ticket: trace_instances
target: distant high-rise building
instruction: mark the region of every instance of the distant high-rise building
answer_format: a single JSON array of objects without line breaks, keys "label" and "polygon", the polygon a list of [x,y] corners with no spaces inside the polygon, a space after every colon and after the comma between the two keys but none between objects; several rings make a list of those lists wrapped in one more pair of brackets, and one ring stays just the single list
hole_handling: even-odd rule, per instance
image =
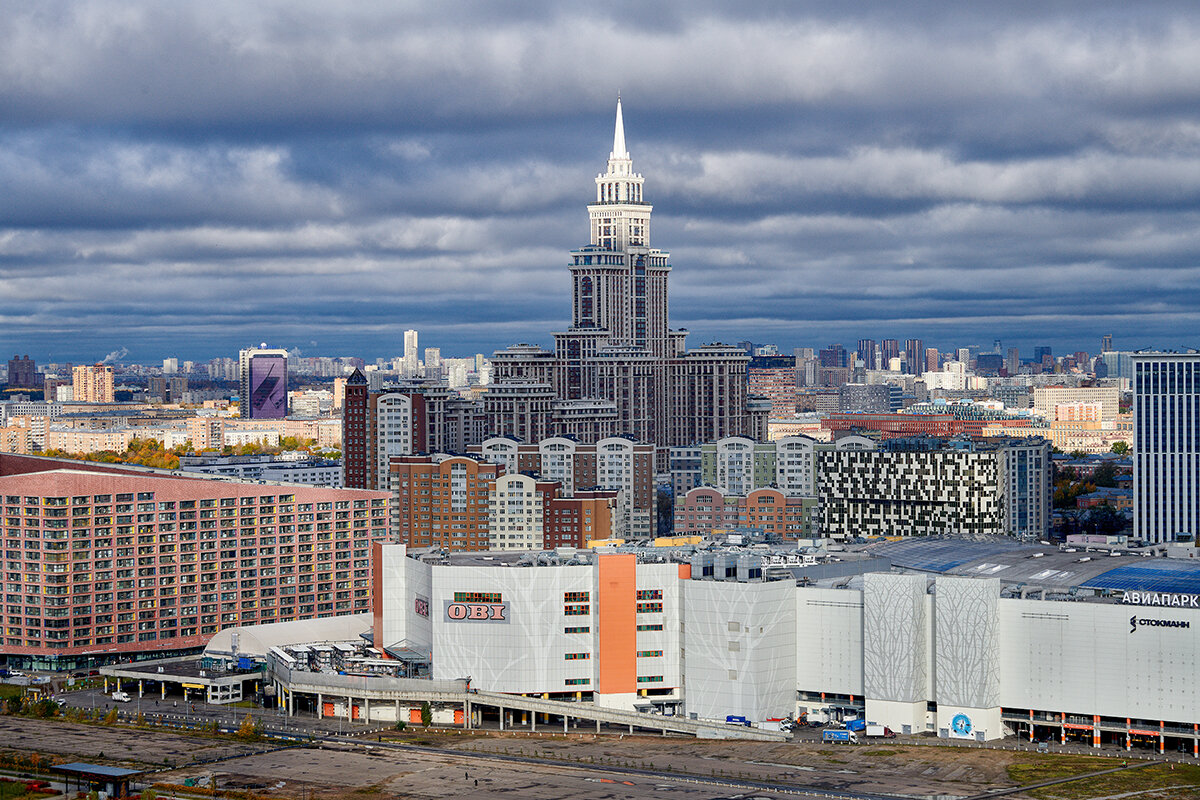
[{"label": "distant high-rise building", "polygon": [[881,343],[881,360],[880,369],[888,369],[891,359],[899,357],[900,351],[898,339],[883,339]]},{"label": "distant high-rise building", "polygon": [[[669,447],[734,435],[765,436],[770,403],[760,404],[747,391],[748,350],[720,344],[685,351],[686,331],[668,328],[669,254],[650,245],[651,204],[644,199],[644,177],[634,171],[626,142],[620,102],[607,171],[596,177],[594,201],[588,204],[589,243],[571,252],[572,315],[569,329],[556,333],[553,351],[521,344],[494,353],[492,383],[483,398],[492,432],[534,440],[562,431],[560,420],[572,420],[581,416],[614,418],[620,434],[658,445],[664,470]],[[586,435],[592,442],[602,432],[596,429]]]},{"label": "distant high-rise building", "polygon": [[956,349],[956,360],[963,364],[965,367],[969,366],[971,359],[970,348],[965,347]]},{"label": "distant high-rise building", "polygon": [[1105,368],[1105,376],[1111,378],[1124,378],[1132,380],[1134,374],[1131,353],[1123,351],[1115,351],[1111,350],[1101,354],[1101,358]]},{"label": "distant high-rise building", "polygon": [[240,351],[239,357],[240,371],[239,401],[241,417],[253,419],[284,419],[287,415],[287,372],[288,352],[282,349],[267,349],[264,343],[260,348],[250,348]]},{"label": "distant high-rise building", "polygon": [[898,412],[902,406],[902,388],[892,384],[846,384],[838,388],[839,398],[839,412],[848,413],[861,413],[886,414]]},{"label": "distant high-rise building", "polygon": [[975,371],[978,375],[985,376],[996,376],[1003,367],[1005,363],[1003,357],[997,354],[991,353],[980,353],[976,359]]},{"label": "distant high-rise building", "polygon": [[789,416],[795,414],[797,399],[797,376],[794,358],[786,356],[756,356],[751,362],[748,375],[750,392],[770,398],[772,403],[772,416]]},{"label": "distant high-rise building", "polygon": [[442,361],[440,348],[436,347],[425,348],[424,353],[425,357],[424,361],[425,377],[430,378],[439,378],[442,374]]},{"label": "distant high-rise building", "polygon": [[1112,350],[1112,334],[1106,334],[1102,336],[1101,349],[1102,353],[1108,352]]},{"label": "distant high-rise building", "polygon": [[43,397],[46,402],[55,402],[58,398],[58,389],[63,388],[72,389],[73,381],[58,375],[43,374]]},{"label": "distant high-rise building", "polygon": [[925,355],[925,349],[922,340],[918,339],[908,339],[905,343],[905,355],[904,365],[906,374],[919,375],[923,370]]},{"label": "distant high-rise building", "polygon": [[114,372],[111,366],[98,364],[91,366],[78,366],[73,368],[72,379],[73,399],[77,402],[108,403],[114,402]]},{"label": "distant high-rise building", "polygon": [[842,344],[832,344],[820,351],[819,358],[821,367],[832,368],[845,368],[847,365],[847,354]]},{"label": "distant high-rise building", "polygon": [[940,356],[937,348],[926,348],[924,360],[924,372],[937,372],[940,368]]},{"label": "distant high-rise building", "polygon": [[1134,445],[1133,450],[1134,534],[1145,542],[1160,543],[1184,538],[1193,540],[1200,531],[1200,472],[1196,468],[1196,444],[1200,439],[1200,353],[1133,353],[1132,358],[1134,373]]},{"label": "distant high-rise building", "polygon": [[1053,367],[1052,347],[1048,346],[1038,346],[1034,348],[1034,359],[1035,363],[1042,365],[1043,368],[1049,367]]},{"label": "distant high-rise building", "polygon": [[996,354],[1002,354],[1002,344],[1001,340],[997,338],[998,339],[994,339],[992,352]]},{"label": "distant high-rise building", "polygon": [[27,355],[20,357],[15,355],[8,362],[8,388],[40,388],[42,384],[36,369],[36,363]]},{"label": "distant high-rise building", "polygon": [[859,363],[867,370],[874,370],[878,369],[876,345],[874,339],[859,339],[856,351]]},{"label": "distant high-rise building", "polygon": [[162,369],[163,375],[172,375],[178,373],[179,369],[179,363],[178,358],[174,357],[163,359]]},{"label": "distant high-rise building", "polygon": [[1005,366],[1007,372],[1010,376],[1018,374],[1020,365],[1019,354],[1019,349],[1016,347],[1010,347],[1007,351]]},{"label": "distant high-rise building", "polygon": [[356,370],[346,381],[343,415],[343,453],[345,486],[349,488],[387,488],[388,464],[393,457],[422,452],[465,452],[468,446],[482,441],[487,434],[483,411],[476,402],[459,396],[442,381],[411,380],[382,383],[374,389],[361,371]]},{"label": "distant high-rise building", "polygon": [[419,357],[418,346],[418,331],[411,329],[404,332],[404,340],[403,373],[407,376],[415,376],[418,368]]}]

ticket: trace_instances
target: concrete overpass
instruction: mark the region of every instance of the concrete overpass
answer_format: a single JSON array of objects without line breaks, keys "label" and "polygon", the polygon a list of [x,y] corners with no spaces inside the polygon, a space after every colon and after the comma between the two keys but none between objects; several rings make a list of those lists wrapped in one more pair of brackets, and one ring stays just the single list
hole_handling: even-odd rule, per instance
[{"label": "concrete overpass", "polygon": [[294,669],[272,656],[268,656],[267,680],[273,682],[282,705],[289,715],[296,715],[298,701],[305,705],[311,700],[317,716],[343,716],[350,721],[375,722],[405,721],[404,712],[427,702],[441,712],[442,721],[470,728],[479,725],[486,711],[498,715],[501,730],[521,728],[537,731],[539,723],[548,731],[550,725],[569,732],[571,721],[593,723],[599,732],[602,725],[614,725],[636,730],[689,735],[701,738],[739,739],[766,741],[784,741],[790,738],[790,733],[676,716],[667,716],[598,706],[587,702],[571,702],[491,692],[469,691],[466,680],[431,680],[339,675]]}]

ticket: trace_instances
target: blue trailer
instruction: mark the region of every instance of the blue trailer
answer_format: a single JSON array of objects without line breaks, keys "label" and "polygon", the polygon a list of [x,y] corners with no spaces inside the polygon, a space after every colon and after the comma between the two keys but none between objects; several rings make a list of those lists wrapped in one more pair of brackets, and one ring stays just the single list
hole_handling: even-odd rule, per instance
[{"label": "blue trailer", "polygon": [[822,734],[822,741],[828,743],[858,743],[857,735],[853,731],[847,730],[825,730]]}]

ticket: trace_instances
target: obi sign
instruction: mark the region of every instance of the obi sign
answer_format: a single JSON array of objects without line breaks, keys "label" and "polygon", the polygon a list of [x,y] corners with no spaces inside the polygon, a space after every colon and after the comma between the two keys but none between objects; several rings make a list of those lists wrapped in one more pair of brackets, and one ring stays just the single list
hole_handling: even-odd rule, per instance
[{"label": "obi sign", "polygon": [[507,624],[509,620],[508,616],[509,602],[494,603],[446,601],[444,620],[448,622],[478,622],[501,623]]}]

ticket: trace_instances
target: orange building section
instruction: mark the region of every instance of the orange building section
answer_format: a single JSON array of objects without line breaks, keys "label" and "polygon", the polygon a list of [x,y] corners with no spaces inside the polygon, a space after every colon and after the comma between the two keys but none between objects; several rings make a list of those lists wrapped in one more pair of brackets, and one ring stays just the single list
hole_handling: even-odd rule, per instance
[{"label": "orange building section", "polygon": [[678,565],[678,578],[681,580],[691,580],[691,564],[684,564],[682,563]]},{"label": "orange building section", "polygon": [[382,645],[383,603],[384,605],[382,586],[382,542],[374,541],[371,548],[371,584],[373,589],[371,601],[373,643],[379,643],[377,648],[383,658],[389,658]]},{"label": "orange building section", "polygon": [[636,556],[632,554],[602,554],[598,558],[597,623],[598,642],[597,651],[597,680],[596,691],[603,694],[635,693],[637,688],[636,629]]}]

